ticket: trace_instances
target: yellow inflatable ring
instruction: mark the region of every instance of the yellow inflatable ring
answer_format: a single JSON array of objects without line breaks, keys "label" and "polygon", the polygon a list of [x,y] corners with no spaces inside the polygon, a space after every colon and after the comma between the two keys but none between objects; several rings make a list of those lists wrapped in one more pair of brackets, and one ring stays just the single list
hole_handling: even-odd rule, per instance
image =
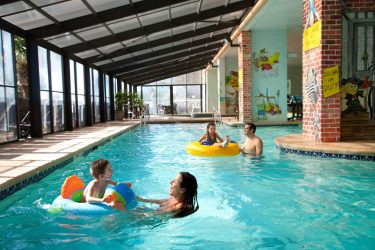
[{"label": "yellow inflatable ring", "polygon": [[201,145],[200,142],[190,142],[186,147],[186,152],[192,155],[206,157],[211,157],[230,156],[234,156],[240,153],[240,151],[239,147],[237,143],[230,143],[225,147],[220,147],[215,145],[209,146],[205,145]]}]

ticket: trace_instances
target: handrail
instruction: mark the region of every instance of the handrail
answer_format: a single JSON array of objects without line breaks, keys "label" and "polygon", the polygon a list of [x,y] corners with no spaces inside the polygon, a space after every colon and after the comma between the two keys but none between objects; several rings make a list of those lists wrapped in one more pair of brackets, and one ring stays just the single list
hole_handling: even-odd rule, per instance
[{"label": "handrail", "polygon": [[212,102],[213,118],[216,126],[217,122],[216,120],[218,120],[219,125],[222,125],[223,124],[221,115],[219,111],[217,110],[213,104],[213,102]]}]

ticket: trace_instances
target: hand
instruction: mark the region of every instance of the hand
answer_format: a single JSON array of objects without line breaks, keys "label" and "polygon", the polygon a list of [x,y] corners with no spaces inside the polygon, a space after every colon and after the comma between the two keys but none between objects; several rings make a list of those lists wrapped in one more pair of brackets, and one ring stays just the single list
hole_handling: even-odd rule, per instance
[{"label": "hand", "polygon": [[109,203],[109,207],[112,207],[110,208],[120,210],[124,211],[127,211],[126,207],[120,202],[114,201],[113,201]]}]

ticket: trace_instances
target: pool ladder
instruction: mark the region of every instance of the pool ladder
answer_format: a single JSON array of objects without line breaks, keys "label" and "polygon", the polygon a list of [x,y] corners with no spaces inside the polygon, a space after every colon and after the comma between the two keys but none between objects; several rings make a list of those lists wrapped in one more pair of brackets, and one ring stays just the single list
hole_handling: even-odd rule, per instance
[{"label": "pool ladder", "polygon": [[222,119],[220,112],[216,109],[214,105],[212,105],[213,114],[213,118],[216,125],[218,124],[221,125],[223,124]]}]

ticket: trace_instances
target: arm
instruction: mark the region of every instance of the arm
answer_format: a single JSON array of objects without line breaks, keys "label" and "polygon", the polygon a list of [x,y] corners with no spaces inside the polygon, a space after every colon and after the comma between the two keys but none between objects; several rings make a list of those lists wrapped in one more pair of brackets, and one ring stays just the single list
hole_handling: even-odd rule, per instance
[{"label": "arm", "polygon": [[256,147],[256,155],[258,156],[262,155],[263,151],[263,142],[260,138],[259,140]]},{"label": "arm", "polygon": [[91,181],[84,192],[85,198],[87,203],[88,202],[92,203],[97,202],[104,202],[105,198],[100,198],[94,197],[95,183]]},{"label": "arm", "polygon": [[216,137],[219,141],[219,142],[223,142],[223,140],[215,131]]},{"label": "arm", "polygon": [[145,199],[138,196],[136,198],[137,200],[142,202],[149,203],[159,204],[159,205],[168,200],[168,199],[157,200],[155,199]]},{"label": "arm", "polygon": [[114,181],[110,180],[107,180],[108,184],[109,184],[113,186],[117,186],[118,183]]},{"label": "arm", "polygon": [[201,142],[206,139],[207,134],[204,134],[199,140],[198,142]]}]

